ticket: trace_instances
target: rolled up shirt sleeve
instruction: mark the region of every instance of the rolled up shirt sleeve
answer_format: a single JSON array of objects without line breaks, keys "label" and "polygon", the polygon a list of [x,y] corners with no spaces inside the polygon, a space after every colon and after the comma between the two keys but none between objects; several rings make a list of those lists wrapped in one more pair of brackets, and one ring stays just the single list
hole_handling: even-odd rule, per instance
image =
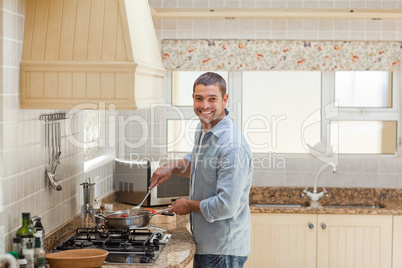
[{"label": "rolled up shirt sleeve", "polygon": [[183,157],[183,158],[187,160],[191,163],[191,153],[187,154]]},{"label": "rolled up shirt sleeve", "polygon": [[250,175],[252,158],[250,153],[242,146],[229,146],[224,150],[221,151],[222,155],[219,158],[219,163],[217,167],[217,175],[218,177],[216,191],[216,195],[210,197],[201,201],[200,204],[200,209],[203,216],[208,222],[212,223],[216,221],[232,218],[240,210],[249,203],[247,203],[251,177]]}]

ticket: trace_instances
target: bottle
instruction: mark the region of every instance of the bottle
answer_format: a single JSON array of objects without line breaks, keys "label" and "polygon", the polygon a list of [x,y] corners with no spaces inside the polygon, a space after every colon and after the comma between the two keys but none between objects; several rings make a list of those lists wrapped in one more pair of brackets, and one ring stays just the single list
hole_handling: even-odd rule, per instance
[{"label": "bottle", "polygon": [[41,241],[42,249],[46,251],[45,231],[45,230],[42,224],[41,219],[39,216],[35,216],[31,218],[31,220],[34,226],[33,227],[35,231],[35,236],[39,236],[41,239]]},{"label": "bottle", "polygon": [[13,245],[15,246],[13,246],[16,252],[17,252],[17,257],[16,257],[18,260],[18,254],[21,254],[20,246],[21,242],[21,238],[19,237],[14,237],[13,240]]},{"label": "bottle", "polygon": [[34,266],[34,234],[35,232],[30,223],[30,214],[29,212],[25,212],[23,213],[22,214],[22,226],[18,229],[17,233],[17,237],[21,238],[21,243],[20,248],[21,246],[22,253],[25,257],[27,261],[27,268],[33,268]]},{"label": "bottle", "polygon": [[23,254],[19,254],[18,259],[19,268],[27,268],[27,260],[26,260],[24,255]]},{"label": "bottle", "polygon": [[46,255],[44,250],[42,249],[41,244],[41,237],[35,237],[35,243],[34,256],[35,268],[45,268],[46,262]]}]

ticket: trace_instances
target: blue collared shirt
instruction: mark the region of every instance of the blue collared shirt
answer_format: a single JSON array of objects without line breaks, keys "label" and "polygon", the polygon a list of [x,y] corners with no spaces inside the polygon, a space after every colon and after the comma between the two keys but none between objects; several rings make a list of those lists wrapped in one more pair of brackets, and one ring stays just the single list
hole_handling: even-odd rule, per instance
[{"label": "blue collared shirt", "polygon": [[[229,117],[226,109],[227,115],[216,125],[204,135],[197,163],[191,163],[191,180],[194,186],[193,200],[201,201],[200,205],[201,213],[192,212],[190,216],[192,224],[193,236],[195,240],[197,254],[215,254],[224,255],[247,256],[250,252],[250,235],[251,229],[249,203],[249,193],[252,182],[252,154],[241,132]],[[202,128],[199,123],[195,136],[195,145],[192,153],[184,157],[190,161],[194,159],[199,147]],[[196,164],[197,167],[193,175],[193,172]]]}]

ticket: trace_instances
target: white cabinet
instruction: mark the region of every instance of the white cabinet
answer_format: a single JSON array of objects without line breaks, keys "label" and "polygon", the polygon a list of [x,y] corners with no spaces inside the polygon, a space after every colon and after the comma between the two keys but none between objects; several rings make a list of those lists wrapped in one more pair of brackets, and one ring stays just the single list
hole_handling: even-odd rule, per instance
[{"label": "white cabinet", "polygon": [[375,268],[392,268],[392,215],[334,215],[322,214],[318,216],[318,228],[317,267],[324,268],[364,268],[368,267]]},{"label": "white cabinet", "polygon": [[247,262],[245,263],[245,267],[249,267],[260,268],[264,267],[277,268],[312,268],[316,267],[317,215],[308,214],[281,214],[253,213],[251,217],[252,230],[251,241],[252,252],[249,257]]},{"label": "white cabinet", "polygon": [[394,232],[393,239],[393,267],[396,268],[402,267],[402,215],[395,215],[394,218],[394,223],[393,234]]},{"label": "white cabinet", "polygon": [[353,267],[391,268],[392,236],[392,215],[353,215],[299,214],[253,213],[251,218],[252,226],[251,253],[245,267],[272,268],[342,268]]}]

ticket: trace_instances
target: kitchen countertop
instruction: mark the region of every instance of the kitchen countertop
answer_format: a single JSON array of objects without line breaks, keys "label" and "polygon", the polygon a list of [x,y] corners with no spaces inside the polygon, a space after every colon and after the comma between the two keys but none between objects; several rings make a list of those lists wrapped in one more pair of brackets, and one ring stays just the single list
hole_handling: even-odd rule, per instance
[{"label": "kitchen countertop", "polygon": [[[323,206],[319,208],[309,207],[309,199],[307,196],[301,197],[301,193],[305,189],[301,187],[252,187],[250,193],[250,207],[251,213],[287,213],[310,214],[328,214],[373,215],[402,215],[402,189],[355,188],[327,188],[328,197],[324,196],[320,200]],[[176,215],[176,220],[157,223],[155,226],[167,229],[172,236],[171,240],[164,249],[157,260],[152,267],[158,268],[167,267],[186,267],[191,261],[195,253],[195,243],[188,229],[188,216],[180,216]],[[46,237],[47,247],[47,252],[50,252],[52,248],[72,234],[76,228],[84,226],[81,218],[77,216]],[[102,203],[113,203],[113,211],[129,209],[134,205],[114,203],[114,193],[102,199]],[[144,267],[143,265],[125,264],[106,264],[101,267],[108,268],[113,268],[117,267],[122,268]],[[271,207],[257,206],[254,204],[298,204],[304,206],[298,207]],[[327,205],[337,205],[337,207],[327,207]],[[162,209],[167,207],[158,207],[157,210]],[[369,208],[373,205],[377,206],[374,208]],[[318,189],[319,193],[323,189]]]},{"label": "kitchen countertop", "polygon": [[[327,188],[328,197],[324,196],[320,199],[321,207],[310,207],[309,200],[307,196],[302,197],[301,194],[304,188],[296,187],[252,187],[250,194],[250,209],[251,213],[287,213],[310,214],[340,214],[373,215],[402,215],[402,189],[385,189],[363,188]],[[259,206],[255,204],[278,204],[276,205],[290,204],[301,205],[301,207],[280,207]],[[317,193],[323,190],[318,188]]]}]

